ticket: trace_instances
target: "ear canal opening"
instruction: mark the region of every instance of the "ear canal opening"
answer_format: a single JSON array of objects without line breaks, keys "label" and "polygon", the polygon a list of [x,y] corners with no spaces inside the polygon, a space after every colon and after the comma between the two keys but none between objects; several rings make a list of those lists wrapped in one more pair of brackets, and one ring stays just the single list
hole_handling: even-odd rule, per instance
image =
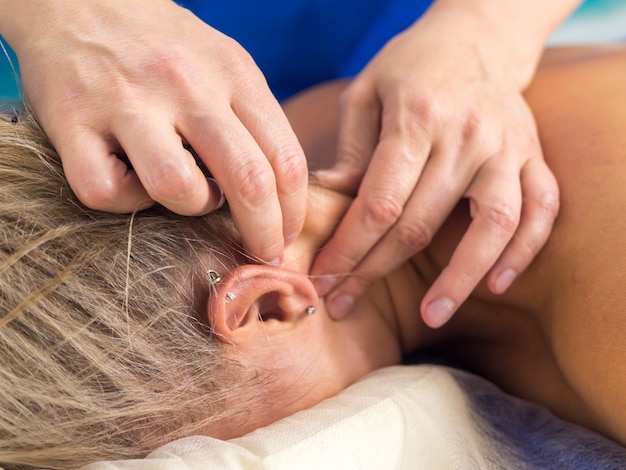
[{"label": "ear canal opening", "polygon": [[275,312],[262,312],[264,313],[259,313],[258,317],[259,321],[266,322],[273,320],[283,321],[282,320],[283,317],[279,314]]},{"label": "ear canal opening", "polygon": [[284,321],[287,315],[280,307],[278,303],[279,293],[277,292],[269,292],[258,299],[258,320],[265,322],[272,320]]}]

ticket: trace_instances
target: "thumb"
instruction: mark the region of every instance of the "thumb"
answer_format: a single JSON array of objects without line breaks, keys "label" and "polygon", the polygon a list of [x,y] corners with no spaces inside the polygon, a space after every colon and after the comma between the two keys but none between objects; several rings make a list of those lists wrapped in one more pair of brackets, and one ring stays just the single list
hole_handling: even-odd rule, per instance
[{"label": "thumb", "polygon": [[327,187],[350,196],[355,196],[366,172],[379,139],[380,127],[380,111],[372,95],[363,91],[361,87],[356,88],[354,83],[343,93],[337,157],[334,165],[328,169],[318,170],[313,173],[318,182]]},{"label": "thumb", "polygon": [[329,169],[318,170],[312,173],[313,180],[325,187],[349,196],[355,197],[365,172],[364,170],[342,161],[338,161]]}]

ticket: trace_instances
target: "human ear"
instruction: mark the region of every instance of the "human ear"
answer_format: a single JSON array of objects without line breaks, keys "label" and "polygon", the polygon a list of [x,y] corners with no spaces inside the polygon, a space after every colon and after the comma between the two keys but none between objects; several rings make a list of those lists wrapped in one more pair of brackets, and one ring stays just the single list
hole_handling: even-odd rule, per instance
[{"label": "human ear", "polygon": [[312,283],[306,275],[281,268],[262,265],[243,265],[238,267],[224,279],[216,277],[214,271],[212,282],[210,276],[206,276],[212,286],[206,309],[209,324],[220,340],[235,344],[239,344],[260,332],[265,336],[282,332],[297,322],[302,320],[315,311],[319,297]]}]

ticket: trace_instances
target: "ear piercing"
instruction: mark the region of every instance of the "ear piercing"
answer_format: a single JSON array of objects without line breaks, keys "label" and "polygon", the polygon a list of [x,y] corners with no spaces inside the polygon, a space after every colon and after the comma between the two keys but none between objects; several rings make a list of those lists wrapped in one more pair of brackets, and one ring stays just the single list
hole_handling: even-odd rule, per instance
[{"label": "ear piercing", "polygon": [[[217,284],[222,280],[221,276],[216,270],[208,269],[205,275],[206,280],[211,286],[215,286]],[[225,297],[225,303],[229,303],[236,298],[235,294],[228,292]]]},{"label": "ear piercing", "polygon": [[213,286],[221,281],[221,276],[217,271],[210,269],[206,272],[205,278],[208,283]]},{"label": "ear piercing", "polygon": [[[214,286],[219,283],[222,279],[220,274],[216,271],[209,268],[206,272],[205,277],[206,281],[212,286]],[[230,303],[236,298],[235,294],[231,292],[227,292],[224,300],[226,304]],[[307,315],[312,315],[316,313],[316,306],[308,306],[305,311]]]}]

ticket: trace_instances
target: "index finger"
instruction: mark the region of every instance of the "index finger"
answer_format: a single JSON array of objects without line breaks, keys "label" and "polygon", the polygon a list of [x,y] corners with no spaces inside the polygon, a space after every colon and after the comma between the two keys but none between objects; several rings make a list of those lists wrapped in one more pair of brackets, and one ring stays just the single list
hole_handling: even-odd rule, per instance
[{"label": "index finger", "polygon": [[308,187],[308,166],[304,152],[282,108],[270,92],[262,93],[249,89],[242,92],[243,96],[233,103],[232,108],[238,118],[250,134],[269,163],[273,172],[278,200],[282,216],[283,232],[285,243],[289,243],[295,239],[303,227],[306,214]]},{"label": "index finger", "polygon": [[313,266],[312,275],[321,277],[316,280],[316,286],[320,295],[325,295],[334,288],[338,281],[337,277],[328,274],[346,274],[354,269],[395,224],[401,216],[406,203],[413,192],[429,154],[430,148],[430,140],[424,137],[411,139],[402,138],[393,132],[388,132],[380,142],[375,152],[358,194],[333,236],[317,257]]},{"label": "index finger", "polygon": [[250,255],[262,261],[277,264],[282,257],[284,246],[283,218],[273,169],[267,158],[255,140],[237,117],[231,111],[219,116],[207,116],[203,119],[198,119],[190,126],[184,129],[185,138],[196,151],[222,189],[226,197],[235,223],[241,235],[245,247]]},{"label": "index finger", "polygon": [[326,295],[340,280],[336,277],[328,274],[346,274],[353,270],[396,223],[401,216],[405,205],[413,192],[428,158],[431,148],[431,141],[426,132],[414,123],[414,117],[406,107],[390,105],[384,112],[382,128],[379,141],[368,167],[357,196],[329,242],[323,248],[313,264],[312,275],[319,276],[315,282],[319,295]]}]

